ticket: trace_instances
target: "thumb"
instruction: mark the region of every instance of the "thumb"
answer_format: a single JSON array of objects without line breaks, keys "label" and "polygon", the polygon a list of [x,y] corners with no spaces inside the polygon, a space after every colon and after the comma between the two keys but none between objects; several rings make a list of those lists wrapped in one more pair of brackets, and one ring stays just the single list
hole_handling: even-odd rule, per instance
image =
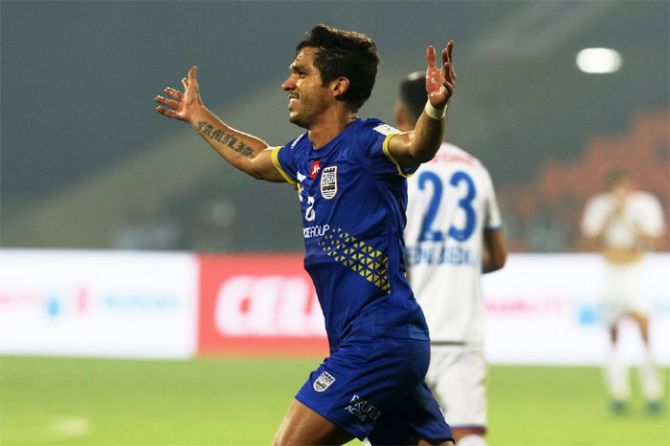
[{"label": "thumb", "polygon": [[196,89],[198,88],[197,75],[198,67],[194,65],[189,69],[188,76],[189,83],[193,84],[193,85]]}]

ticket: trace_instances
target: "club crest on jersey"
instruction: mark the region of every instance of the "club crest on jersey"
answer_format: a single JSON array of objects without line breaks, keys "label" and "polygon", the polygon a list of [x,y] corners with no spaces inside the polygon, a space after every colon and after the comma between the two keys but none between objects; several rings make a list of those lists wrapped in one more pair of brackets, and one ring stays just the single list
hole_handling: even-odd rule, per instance
[{"label": "club crest on jersey", "polygon": [[323,392],[335,381],[335,377],[330,374],[326,371],[323,371],[319,376],[313,383],[313,387],[316,392]]},{"label": "club crest on jersey", "polygon": [[332,199],[336,194],[338,190],[337,177],[337,166],[329,166],[324,168],[323,168],[321,172],[320,189],[322,197],[326,199]]},{"label": "club crest on jersey", "polygon": [[318,174],[321,169],[320,164],[320,160],[316,160],[312,162],[312,163],[309,170],[310,170],[309,179],[314,180]]}]

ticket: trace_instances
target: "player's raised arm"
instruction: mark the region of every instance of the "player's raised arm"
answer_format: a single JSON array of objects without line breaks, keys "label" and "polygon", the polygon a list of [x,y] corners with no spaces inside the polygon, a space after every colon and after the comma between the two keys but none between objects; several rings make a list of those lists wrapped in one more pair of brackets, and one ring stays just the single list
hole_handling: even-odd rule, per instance
[{"label": "player's raised arm", "polygon": [[182,79],[183,92],[167,86],[164,91],[170,98],[157,95],[155,99],[158,104],[156,111],[164,116],[189,123],[207,143],[232,165],[242,171],[258,179],[277,182],[285,181],[272,162],[270,149],[267,143],[256,137],[236,130],[230,127],[204,106],[201,98],[196,75],[198,67],[192,66],[189,71],[187,77]]},{"label": "player's raised arm", "polygon": [[426,51],[427,62],[426,79],[426,88],[428,101],[416,124],[414,131],[394,136],[389,142],[388,150],[396,161],[403,167],[414,167],[433,158],[441,145],[446,124],[446,111],[448,102],[453,94],[455,88],[456,76],[453,66],[452,56],[454,41],[449,39],[446,47],[442,50],[442,62],[439,68],[435,66],[436,54],[434,47],[429,46]]}]

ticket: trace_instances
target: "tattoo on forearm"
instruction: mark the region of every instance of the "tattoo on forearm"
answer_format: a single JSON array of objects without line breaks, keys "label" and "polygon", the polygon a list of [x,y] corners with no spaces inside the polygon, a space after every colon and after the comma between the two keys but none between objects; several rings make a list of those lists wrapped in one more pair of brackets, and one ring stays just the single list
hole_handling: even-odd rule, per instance
[{"label": "tattoo on forearm", "polygon": [[197,131],[206,138],[219,142],[226,145],[235,151],[246,157],[250,157],[254,154],[254,150],[249,146],[238,140],[233,135],[218,129],[214,129],[213,125],[204,121],[202,121],[197,123]]}]

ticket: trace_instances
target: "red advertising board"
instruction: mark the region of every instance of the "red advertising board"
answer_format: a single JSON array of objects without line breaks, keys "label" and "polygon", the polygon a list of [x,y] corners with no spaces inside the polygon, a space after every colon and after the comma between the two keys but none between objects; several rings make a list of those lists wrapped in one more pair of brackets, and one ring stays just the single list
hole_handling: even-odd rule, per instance
[{"label": "red advertising board", "polygon": [[213,256],[200,255],[200,296],[198,340],[198,353],[202,355],[219,354],[250,354],[267,355],[326,356],[328,351],[322,313],[311,280],[303,267],[302,255],[285,255],[264,254],[258,255]]}]

